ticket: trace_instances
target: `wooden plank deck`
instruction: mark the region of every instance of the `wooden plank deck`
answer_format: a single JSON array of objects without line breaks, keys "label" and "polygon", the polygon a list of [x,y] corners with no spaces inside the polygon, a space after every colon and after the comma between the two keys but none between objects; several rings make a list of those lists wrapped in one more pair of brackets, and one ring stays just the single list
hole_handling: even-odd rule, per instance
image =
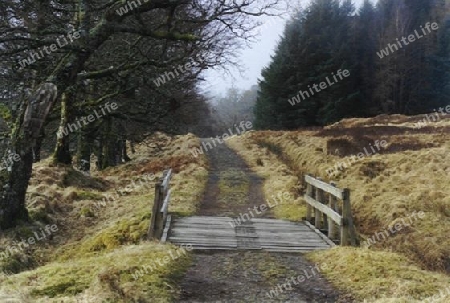
[{"label": "wooden plank deck", "polygon": [[307,252],[316,250],[327,249],[335,245],[324,236],[318,233],[312,226],[302,222],[292,222],[272,219],[254,218],[249,221],[244,222],[240,225],[234,226],[232,218],[226,217],[209,217],[193,216],[195,217],[173,218],[171,224],[168,234],[167,241],[177,245],[188,244],[192,245],[194,250],[261,250],[275,252]]}]

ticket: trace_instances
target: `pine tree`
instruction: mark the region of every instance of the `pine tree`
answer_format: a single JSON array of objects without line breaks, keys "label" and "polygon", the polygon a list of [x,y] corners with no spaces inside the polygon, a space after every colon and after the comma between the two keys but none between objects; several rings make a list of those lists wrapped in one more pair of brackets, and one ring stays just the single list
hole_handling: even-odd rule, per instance
[{"label": "pine tree", "polygon": [[302,63],[298,55],[302,51],[298,48],[302,43],[302,16],[298,15],[286,25],[283,37],[279,44],[273,57],[270,65],[262,71],[263,80],[260,81],[260,91],[255,108],[255,127],[258,129],[266,128],[277,129],[295,128],[302,124],[307,125],[308,115],[303,108],[303,104],[292,106],[288,101],[298,93],[298,80],[307,71],[299,65]]},{"label": "pine tree", "polygon": [[302,126],[315,125],[322,125],[334,122],[344,117],[352,116],[361,112],[362,104],[359,92],[355,89],[356,83],[355,78],[349,78],[333,84],[322,90],[316,87],[339,70],[354,70],[356,65],[353,55],[355,44],[351,35],[354,8],[351,1],[344,1],[342,5],[336,0],[315,0],[303,14],[299,14],[286,25],[284,34],[271,63],[262,73],[263,79],[260,84],[261,90],[255,110],[257,128],[286,129],[294,129]]},{"label": "pine tree", "polygon": [[362,103],[361,116],[368,116],[377,114],[378,109],[375,103],[374,105],[373,97],[375,86],[376,59],[378,58],[376,55],[377,38],[374,31],[376,28],[376,15],[375,8],[370,0],[365,0],[362,6],[359,10],[358,15],[354,23],[354,33],[355,47],[354,51],[356,64],[353,74],[355,78],[355,84],[359,91]]},{"label": "pine tree", "polygon": [[[262,72],[261,89],[255,110],[257,128],[286,129],[295,129],[303,126],[328,124],[347,117],[365,117],[385,113],[416,114],[429,112],[449,103],[449,50],[450,36],[448,22],[444,21],[448,15],[448,2],[440,0],[379,0],[375,7],[369,0],[365,0],[357,15],[351,0],[314,0],[302,13],[298,13],[286,26],[284,34],[270,65]],[[351,76],[323,89],[316,89],[318,85],[337,71],[349,70]],[[440,25],[440,29],[423,35],[422,26],[435,22]],[[403,43],[404,39],[409,40],[411,35],[417,36],[413,42]]]}]

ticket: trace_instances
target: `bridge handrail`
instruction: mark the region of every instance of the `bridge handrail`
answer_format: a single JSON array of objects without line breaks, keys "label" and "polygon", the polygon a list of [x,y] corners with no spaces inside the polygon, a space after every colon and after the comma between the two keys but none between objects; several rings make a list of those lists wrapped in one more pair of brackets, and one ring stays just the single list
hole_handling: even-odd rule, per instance
[{"label": "bridge handrail", "polygon": [[170,189],[170,182],[172,175],[172,169],[168,169],[163,172],[163,176],[155,185],[155,196],[152,210],[152,214],[148,231],[147,235],[149,239],[161,239],[163,235],[164,227],[167,221],[168,217],[168,211],[170,199],[171,190]]},{"label": "bridge handrail", "polygon": [[[340,240],[340,245],[349,245],[356,246],[356,234],[353,222],[350,199],[350,192],[349,188],[339,189],[333,181],[329,184],[318,178],[306,174],[305,179],[307,193],[303,196],[307,204],[307,210],[306,221],[311,222],[313,208],[314,210],[315,227],[319,229],[323,228],[328,230],[328,238],[332,239],[336,239],[336,224],[339,228]],[[342,206],[339,205],[339,201],[342,201]]]}]

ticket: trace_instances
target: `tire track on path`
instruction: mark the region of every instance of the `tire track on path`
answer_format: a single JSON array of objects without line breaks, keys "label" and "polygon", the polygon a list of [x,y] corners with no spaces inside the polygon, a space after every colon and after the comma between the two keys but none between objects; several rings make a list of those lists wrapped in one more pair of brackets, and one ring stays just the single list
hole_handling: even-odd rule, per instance
[{"label": "tire track on path", "polygon": [[[339,299],[339,293],[325,280],[312,263],[308,262],[301,254],[274,253],[255,251],[217,251],[215,252],[195,252],[193,260],[193,264],[186,274],[180,284],[181,292],[179,303],[205,303],[272,302],[319,303],[352,302],[348,300]],[[206,152],[210,162],[210,175],[204,196],[197,214],[204,216],[229,216],[236,217],[241,213],[247,213],[248,209],[265,202],[262,187],[264,180],[251,171],[242,158],[224,144],[220,144]],[[261,215],[267,217],[272,217],[272,213],[268,212]],[[271,290],[278,290],[272,292],[272,297],[268,295]],[[208,138],[203,142],[212,142]]]}]

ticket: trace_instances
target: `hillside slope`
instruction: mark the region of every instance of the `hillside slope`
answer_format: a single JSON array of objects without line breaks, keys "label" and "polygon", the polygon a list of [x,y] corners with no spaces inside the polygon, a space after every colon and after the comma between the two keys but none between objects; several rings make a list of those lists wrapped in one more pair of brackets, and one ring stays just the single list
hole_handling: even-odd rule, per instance
[{"label": "hillside slope", "polygon": [[[171,137],[157,133],[138,146],[131,162],[86,176],[68,167],[49,167],[49,161],[35,164],[27,201],[33,222],[23,224],[12,230],[7,231],[0,239],[0,301],[14,298],[22,302],[170,302],[179,295],[177,283],[190,264],[191,254],[188,248],[182,248],[145,241],[154,195],[154,183],[161,176],[164,169],[171,167],[174,171],[170,211],[182,215],[188,215],[195,212],[207,180],[207,163],[204,157],[192,158],[189,154],[190,148],[199,146],[200,141],[192,135]],[[27,247],[18,243],[33,238],[35,243]]]},{"label": "hillside slope", "polygon": [[[448,118],[429,123],[425,116],[407,117],[398,115],[384,116],[368,119],[348,119],[326,128],[319,128],[287,132],[250,132],[230,140],[228,144],[242,155],[253,169],[268,178],[264,187],[266,194],[281,189],[290,190],[297,194],[297,199],[276,209],[274,213],[279,218],[298,220],[305,216],[304,202],[301,197],[303,191],[302,180],[305,173],[320,177],[327,181],[336,181],[339,187],[350,187],[352,207],[362,247],[358,248],[339,248],[311,255],[312,260],[330,265],[327,275],[335,285],[352,293],[360,300],[366,299],[370,302],[419,302],[435,294],[439,296],[439,300],[432,302],[447,302],[450,297],[450,241],[448,237],[450,230],[450,190],[448,186],[450,167],[450,122]],[[388,230],[397,224],[401,229],[393,233]],[[415,212],[418,219],[414,219],[410,225],[408,220]],[[448,288],[448,295],[438,295]]]}]

